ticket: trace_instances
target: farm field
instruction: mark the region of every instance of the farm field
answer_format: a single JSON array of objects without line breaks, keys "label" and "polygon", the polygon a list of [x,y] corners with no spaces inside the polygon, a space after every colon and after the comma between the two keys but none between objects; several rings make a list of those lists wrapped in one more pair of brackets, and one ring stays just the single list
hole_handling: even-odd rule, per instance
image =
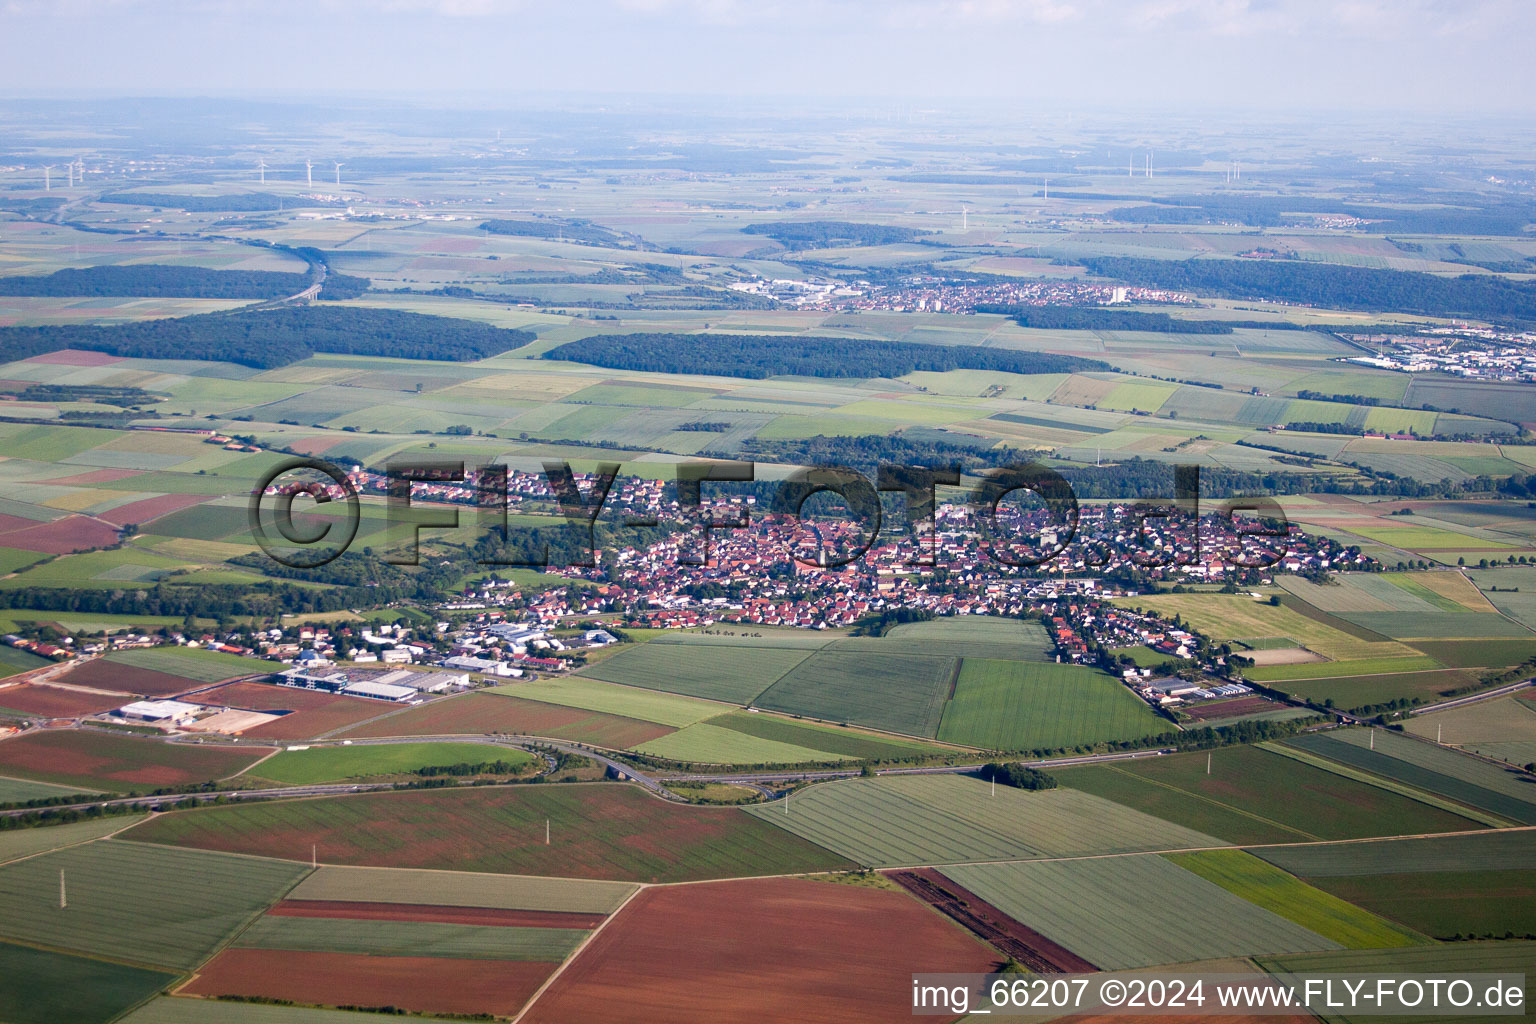
[{"label": "farm field", "polygon": [[836,754],[717,726],[706,720],[634,747],[638,752],[677,761],[725,765],[790,764],[814,761],[840,761],[848,759],[846,755]]},{"label": "farm field", "polygon": [[738,711],[707,720],[709,726],[736,731],[751,736],[809,748],[819,753],[859,759],[902,759],[945,752],[945,748],[932,744],[804,721],[795,721],[768,714]]},{"label": "farm field", "polygon": [[120,706],[130,699],[124,696],[90,693],[79,690],[45,685],[24,684],[0,690],[0,708],[44,718],[70,718],[100,713]]},{"label": "farm field", "polygon": [[514,1015],[556,966],[549,962],[425,957],[388,957],[359,954],[235,948],[223,951],[200,970],[198,977],[181,991],[189,995],[232,996],[334,1006],[392,1007],[424,1013]]},{"label": "farm field", "polygon": [[939,971],[986,972],[1001,960],[992,949],[901,892],[793,878],[775,878],[645,890],[624,909],[570,965],[523,1019],[538,1024],[587,1024],[597,1018],[617,1024],[646,1024],[663,1019],[680,1024],[711,1024],[730,1019],[797,1020],[809,1024],[886,1019],[905,1014],[911,972],[881,943],[868,941],[872,935],[901,936],[903,944],[923,951],[923,963]]},{"label": "farm field", "polygon": [[1192,853],[1167,855],[1169,860],[1253,904],[1294,922],[1347,948],[1377,948],[1425,944],[1423,936],[1397,926],[1301,880],[1243,850],[1215,850]]},{"label": "farm field", "polygon": [[0,777],[0,804],[15,803],[64,796],[80,792],[79,787],[56,785],[28,780]]},{"label": "farm field", "polygon": [[695,644],[667,645],[652,642],[624,651],[582,670],[579,674],[589,678],[744,705],[751,704],[756,697],[811,654],[807,651],[779,648]]},{"label": "farm field", "polygon": [[994,796],[987,784],[973,778],[946,774],[846,780],[812,786],[786,800],[750,807],[747,812],[871,868],[1192,848],[1224,845],[1220,840],[1066,788],[1035,793],[999,786]]},{"label": "farm field", "polygon": [[[1536,985],[1536,941],[1503,941],[1499,942],[1462,942],[1421,947],[1374,950],[1340,951],[1324,954],[1299,954],[1256,957],[1256,963],[1268,973],[1315,972],[1430,975],[1433,971],[1446,974],[1479,972],[1525,974],[1527,1002]],[[1380,1016],[1331,1014],[1328,1020],[1344,1022],[1383,1020]]]},{"label": "farm field", "polygon": [[655,723],[492,692],[473,692],[396,713],[339,732],[345,738],[511,733],[545,736],[612,748],[628,748],[668,734],[673,728]]},{"label": "farm field", "polygon": [[1536,869],[1536,850],[1525,831],[1491,830],[1472,834],[1350,843],[1263,847],[1252,849],[1253,853],[1295,875],[1309,878],[1466,870]]},{"label": "farm field", "polygon": [[257,919],[233,940],[231,948],[345,953],[387,957],[405,956],[456,959],[559,962],[575,950],[588,933],[581,928],[500,926],[403,919],[388,920],[269,913]]},{"label": "farm field", "polygon": [[1536,762],[1536,709],[1527,701],[1512,697],[1459,706],[1446,711],[1416,716],[1403,723],[1405,730],[1424,739],[1433,740],[1515,765],[1524,765]]},{"label": "farm field", "polygon": [[[733,809],[669,805],[628,786],[574,784],[396,792],[199,809],[165,814],[127,833],[135,840],[280,857],[307,858],[313,845],[324,863],[461,870],[633,881],[672,881],[727,876],[838,869],[849,864],[842,858]],[[553,843],[545,845],[545,821],[549,822]]]},{"label": "farm field", "polygon": [[817,651],[756,698],[756,707],[838,723],[848,723],[908,736],[933,738],[938,730],[943,707],[960,664],[956,658],[916,654],[880,654],[838,650]]},{"label": "farm field", "polygon": [[[196,965],[222,941],[301,878],[309,867],[295,863],[238,857],[109,839],[55,851],[0,867],[0,937],[183,971]],[[59,871],[67,873],[68,911],[61,914],[58,905]],[[164,889],[166,878],[196,879],[195,884]],[[135,900],[123,899],[125,890],[143,894]]]},{"label": "farm field", "polygon": [[1340,944],[1247,901],[1158,855],[944,867],[943,873],[1012,916],[1103,969],[1123,969],[1251,954],[1338,949]]},{"label": "farm field", "polygon": [[306,750],[285,750],[263,761],[248,775],[285,785],[309,785],[360,778],[408,774],[419,768],[502,761],[515,765],[531,765],[535,757],[524,750],[480,743],[402,743],[312,747]]},{"label": "farm field", "polygon": [[0,864],[82,843],[89,842],[128,828],[144,819],[145,815],[130,814],[118,816],[104,816],[100,818],[42,827],[0,830]]},{"label": "farm field", "polygon": [[1366,730],[1337,730],[1331,733],[1297,737],[1284,741],[1288,745],[1482,809],[1523,824],[1536,824],[1536,783],[1513,769],[1503,769],[1447,748],[1376,729],[1375,748],[1370,749]]},{"label": "farm field", "polygon": [[615,910],[637,890],[635,885],[620,882],[447,871],[350,867],[325,865],[310,874],[287,895],[289,900],[374,903],[481,908],[569,914],[608,914]]},{"label": "farm field", "polygon": [[1097,670],[1079,666],[984,660],[965,658],[953,697],[945,706],[937,737],[944,741],[997,750],[1041,750],[1085,746],[1112,740],[1132,740],[1169,731],[1170,722],[1155,715],[1148,706],[1117,680]]},{"label": "farm field", "polygon": [[281,667],[277,663],[225,653],[186,647],[161,647],[120,651],[107,655],[103,659],[116,664],[146,669],[180,677],[194,683],[212,683],[240,676],[274,672]]},{"label": "farm field", "polygon": [[173,974],[0,942],[0,1010],[8,1024],[52,1024],[63,1020],[76,1024],[106,1024],[137,1003],[147,999],[175,980]]},{"label": "farm field", "polygon": [[[121,1019],[121,1024],[388,1024],[393,1014],[378,1014],[317,1008],[222,1001],[185,997],[160,997],[152,1000]],[[442,1018],[418,1017],[422,1024],[448,1024]]]},{"label": "farm field", "polygon": [[1449,939],[1464,935],[1495,936],[1528,934],[1536,914],[1536,885],[1529,870],[1456,870],[1451,871],[1332,876],[1313,880],[1313,884],[1349,902],[1436,938]]},{"label": "farm field", "polygon": [[1478,684],[1479,673],[1464,669],[1432,669],[1434,670],[1272,681],[1268,685],[1294,696],[1321,703],[1332,699],[1339,708],[1349,710],[1389,703],[1402,699],[1432,702],[1440,698],[1444,692]]},{"label": "farm field", "polygon": [[197,702],[261,711],[288,711],[280,718],[246,730],[242,734],[245,738],[281,741],[309,739],[387,714],[390,706],[372,700],[251,682],[225,684],[194,692],[187,697]]},{"label": "farm field", "polygon": [[99,658],[74,666],[57,680],[66,685],[139,695],[150,698],[158,698],[178,694],[197,685],[196,681],[145,667],[121,664]]},{"label": "farm field", "polygon": [[488,692],[634,719],[677,728],[698,722],[727,710],[721,704],[667,693],[573,677],[559,680],[508,684],[491,688]]},{"label": "farm field", "polygon": [[98,730],[62,730],[50,732],[34,732],[0,741],[0,772],[68,787],[82,787],[88,791],[126,791],[176,786],[229,778],[270,752],[272,748],[168,743],[153,739],[130,737]]},{"label": "farm field", "polygon": [[1061,783],[1238,844],[1285,842],[1466,830],[1478,827],[1475,822],[1443,810],[1250,746],[1216,749],[1210,756],[1211,774],[1206,775],[1207,757],[1202,753],[1186,753],[1119,763],[1065,768],[1056,773]]}]

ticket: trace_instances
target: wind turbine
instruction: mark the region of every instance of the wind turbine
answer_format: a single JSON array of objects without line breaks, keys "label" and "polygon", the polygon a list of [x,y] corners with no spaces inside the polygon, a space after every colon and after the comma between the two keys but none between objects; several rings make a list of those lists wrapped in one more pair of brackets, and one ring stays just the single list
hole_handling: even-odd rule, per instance
[{"label": "wind turbine", "polygon": [[334,163],[335,175],[335,182],[337,186],[341,185],[340,169],[344,166],[341,162]]},{"label": "wind turbine", "polygon": [[258,163],[258,169],[260,177],[260,181],[264,186],[265,180],[265,171],[267,167],[263,158]]},{"label": "wind turbine", "polygon": [[962,206],[962,232],[968,232],[968,207]]},{"label": "wind turbine", "polygon": [[312,161],[307,158],[306,159],[305,167],[306,165],[307,185],[311,188],[313,185],[312,175],[313,165]]},{"label": "wind turbine", "polygon": [[83,158],[76,158],[76,175],[78,183],[83,185],[85,166]]},{"label": "wind turbine", "polygon": [[51,171],[57,165],[47,165],[43,167],[45,175],[45,191],[51,191]]},{"label": "wind turbine", "polygon": [[1043,199],[1047,201],[1049,197],[1048,188],[1048,184],[1049,180],[1046,176],[1043,180]]}]

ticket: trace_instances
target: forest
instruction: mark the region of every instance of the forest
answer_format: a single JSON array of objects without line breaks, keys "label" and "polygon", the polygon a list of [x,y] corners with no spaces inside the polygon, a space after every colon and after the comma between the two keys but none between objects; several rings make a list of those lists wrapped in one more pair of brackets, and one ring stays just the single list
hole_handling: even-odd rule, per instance
[{"label": "forest", "polygon": [[791,250],[837,247],[842,246],[869,246],[911,241],[934,233],[926,230],[895,226],[838,221],[803,221],[793,222],[753,223],[742,228],[742,233],[769,236]]},{"label": "forest", "polygon": [[623,244],[625,240],[620,235],[587,221],[572,219],[546,220],[526,220],[492,219],[481,223],[480,230],[501,235],[561,239],[566,241],[605,245]]},{"label": "forest", "polygon": [[535,340],[530,332],[493,327],[458,319],[382,309],[317,306],[290,306],[277,309],[226,314],[211,314],[109,325],[58,325],[0,328],[0,347],[16,360],[66,348],[103,352],[120,357],[227,361],[265,369],[303,360],[318,352],[402,358],[459,361],[477,360],[525,345]]},{"label": "forest", "polygon": [[102,195],[97,202],[181,209],[190,212],[260,212],[334,205],[317,200],[292,196],[280,197],[270,193],[248,192],[207,196],[200,196],[171,193],[137,192],[121,192]]},{"label": "forest", "polygon": [[1072,356],[971,346],[948,346],[841,337],[641,333],[620,335],[598,335],[560,345],[545,353],[544,358],[580,362],[611,368],[653,372],[706,374],[757,379],[784,375],[863,378],[896,377],[916,371],[974,369],[1025,374],[1058,373],[1113,369],[1101,361]]},{"label": "forest", "polygon": [[173,297],[263,300],[279,298],[302,291],[312,282],[309,274],[266,271],[213,270],[199,267],[144,264],[62,269],[48,275],[17,275],[0,277],[0,296],[77,297]]},{"label": "forest", "polygon": [[1199,259],[1178,261],[1121,257],[1087,257],[1076,260],[1093,274],[1133,284],[1228,298],[1260,298],[1313,306],[1373,311],[1392,311],[1435,316],[1457,315],[1496,320],[1536,320],[1536,285],[1515,282],[1488,274],[1444,278],[1420,272],[1375,269],[1310,262]]}]

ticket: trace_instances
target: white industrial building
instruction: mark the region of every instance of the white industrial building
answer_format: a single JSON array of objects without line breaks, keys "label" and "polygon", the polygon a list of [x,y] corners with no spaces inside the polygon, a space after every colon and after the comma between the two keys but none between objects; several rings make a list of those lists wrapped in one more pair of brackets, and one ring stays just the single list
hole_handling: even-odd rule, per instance
[{"label": "white industrial building", "polygon": [[200,705],[171,700],[143,700],[132,702],[116,710],[116,714],[121,717],[142,721],[164,724],[180,725],[194,719],[195,715],[203,709]]}]

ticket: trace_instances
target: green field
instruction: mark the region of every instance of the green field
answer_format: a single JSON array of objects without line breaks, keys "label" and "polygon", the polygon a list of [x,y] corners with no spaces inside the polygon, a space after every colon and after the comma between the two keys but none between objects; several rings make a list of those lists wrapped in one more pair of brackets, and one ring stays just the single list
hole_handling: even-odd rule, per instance
[{"label": "green field", "polygon": [[585,930],[565,928],[490,926],[411,921],[380,921],[333,918],[267,915],[258,919],[235,939],[234,947],[362,954],[368,955],[560,962],[574,950],[589,934]]},{"label": "green field", "polygon": [[286,785],[308,785],[368,777],[408,774],[419,768],[472,764],[499,760],[518,765],[532,764],[534,756],[523,750],[477,743],[402,743],[398,744],[363,744],[314,747],[304,750],[285,750],[262,762],[246,774]]},{"label": "green field", "polygon": [[903,735],[935,737],[958,664],[955,658],[916,654],[883,654],[824,649],[811,655],[756,699],[756,707],[840,723],[854,724]]},{"label": "green field", "polygon": [[693,644],[686,645],[647,643],[618,653],[580,672],[586,677],[633,686],[746,705],[807,657],[809,652],[783,648]]},{"label": "green field", "polygon": [[772,715],[753,712],[734,712],[708,720],[710,726],[737,731],[746,735],[807,748],[824,753],[858,759],[877,760],[897,760],[942,753],[945,749],[934,745],[884,736],[878,736],[843,727],[830,726],[806,721],[793,721]]},{"label": "green field", "polygon": [[1536,709],[1526,700],[1509,697],[1465,705],[1442,712],[1416,716],[1404,723],[1405,730],[1424,739],[1435,740],[1508,763],[1522,766],[1536,761]]},{"label": "green field", "polygon": [[1436,938],[1447,939],[1465,935],[1528,935],[1536,918],[1536,883],[1528,870],[1461,870],[1434,872],[1339,876],[1316,879],[1314,884],[1346,900]]},{"label": "green field", "polygon": [[0,943],[0,1013],[8,1024],[104,1024],[174,982],[176,975],[5,943]]},{"label": "green field", "polygon": [[[0,867],[0,937],[150,965],[187,970],[202,961],[217,945],[285,892],[308,871],[307,865],[185,850],[113,839],[67,848]],[[65,871],[68,907],[59,908],[59,871]]]},{"label": "green field", "polygon": [[1497,767],[1451,749],[1377,729],[1372,750],[1367,730],[1354,729],[1290,738],[1286,744],[1489,812],[1525,824],[1536,824],[1536,785],[1523,772]]},{"label": "green field", "polygon": [[1348,710],[1388,703],[1401,699],[1429,702],[1439,699],[1443,692],[1478,684],[1478,673],[1462,669],[1433,669],[1435,670],[1299,680],[1276,681],[1269,684],[1288,694],[1319,703],[1332,700],[1337,707]]},{"label": "green field", "polygon": [[1206,774],[1207,754],[1189,753],[1062,769],[1055,773],[1064,784],[1239,844],[1351,838],[1473,829],[1476,823],[1449,812],[1253,747],[1230,747],[1210,752],[1211,775]]},{"label": "green field", "polygon": [[707,721],[693,724],[673,733],[641,744],[635,748],[638,752],[677,761],[725,765],[791,764],[815,761],[843,761],[848,757],[721,727]]},{"label": "green field", "polygon": [[574,677],[561,680],[511,684],[493,687],[489,692],[609,714],[680,728],[719,714],[726,709],[719,704],[682,696]]},{"label": "green field", "polygon": [[[1435,976],[1462,973],[1499,973],[1524,974],[1526,978],[1526,1004],[1536,986],[1536,941],[1504,941],[1500,942],[1463,942],[1420,947],[1374,950],[1343,951],[1257,958],[1258,965],[1269,973],[1306,973],[1315,972],[1378,975],[1385,974]],[[1349,1015],[1330,1012],[1328,1022],[1373,1022],[1437,1019],[1423,1016],[1387,1018],[1368,1014]],[[1438,1017],[1442,1020],[1477,1021],[1495,1021],[1508,1018],[1493,1016]]]},{"label": "green field", "polygon": [[1340,944],[1245,900],[1162,857],[1146,856],[947,867],[944,873],[1010,915],[1045,934],[1103,969],[1122,969],[1262,953],[1339,949]]},{"label": "green field", "polygon": [[1173,863],[1256,905],[1351,949],[1392,947],[1424,944],[1427,940],[1314,887],[1244,851],[1236,850],[1216,850],[1166,855]]},{"label": "green field", "polygon": [[0,831],[0,864],[98,839],[129,827],[145,819],[141,813],[117,816],[110,816],[45,827],[18,828]]},{"label": "green field", "polygon": [[1098,670],[1080,666],[985,660],[965,658],[954,696],[945,707],[937,738],[943,741],[996,750],[1044,750],[1090,746],[1112,740],[1132,740],[1169,731],[1172,727],[1118,681]]},{"label": "green field", "polygon": [[989,785],[971,777],[946,774],[846,780],[812,786],[788,799],[748,808],[747,812],[867,866],[883,867],[1197,848],[1223,845],[1220,840],[1069,789],[1030,792],[998,786],[994,795]]},{"label": "green field", "polygon": [[33,800],[53,798],[82,792],[76,787],[56,785],[28,780],[0,777],[0,804],[19,803]]},{"label": "green field", "polygon": [[1295,875],[1307,878],[1469,870],[1536,869],[1536,844],[1531,843],[1528,831],[1491,830],[1467,835],[1381,840],[1369,842],[1265,847],[1253,849],[1255,854]]},{"label": "green field", "polygon": [[315,848],[321,863],[438,869],[632,881],[673,881],[840,869],[850,862],[733,808],[696,807],[666,803],[633,787],[604,784],[522,785],[394,792],[216,807],[174,812],[156,817],[127,834],[138,841],[307,859]]},{"label": "green field", "polygon": [[635,885],[619,882],[447,871],[324,866],[310,874],[289,894],[289,899],[355,902],[377,902],[577,913],[612,913],[636,891]]},{"label": "green field", "polygon": [[106,656],[106,660],[118,663],[157,671],[187,679],[194,682],[211,683],[235,677],[279,670],[282,666],[276,663],[221,652],[185,647],[159,647],[119,651]]}]

